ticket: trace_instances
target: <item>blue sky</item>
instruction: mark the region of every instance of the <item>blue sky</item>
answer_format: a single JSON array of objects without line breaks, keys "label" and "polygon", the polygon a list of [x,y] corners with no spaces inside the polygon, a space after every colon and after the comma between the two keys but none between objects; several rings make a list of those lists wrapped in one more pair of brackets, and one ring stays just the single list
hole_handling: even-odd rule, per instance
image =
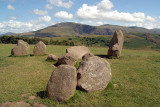
[{"label": "blue sky", "polygon": [[160,5],[160,0],[0,0],[0,34],[10,32],[20,33],[25,32],[33,31],[44,28],[51,25],[62,22],[75,22],[85,24],[98,26],[99,25],[106,24],[110,24],[126,26],[133,26],[144,27],[149,29],[156,28],[160,28],[160,14],[159,12],[160,8],[159,3]]}]

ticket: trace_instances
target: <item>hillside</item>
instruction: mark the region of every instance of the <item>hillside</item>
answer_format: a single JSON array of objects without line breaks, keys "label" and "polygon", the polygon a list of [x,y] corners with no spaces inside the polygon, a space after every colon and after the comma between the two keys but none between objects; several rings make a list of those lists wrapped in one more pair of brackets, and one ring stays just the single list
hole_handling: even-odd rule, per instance
[{"label": "hillside", "polygon": [[61,23],[47,27],[48,28],[41,29],[37,31],[30,32],[24,33],[19,34],[19,36],[30,37],[30,36],[39,37],[57,37],[57,36],[59,37],[64,36],[62,37],[67,36],[74,36],[91,35],[113,35],[113,33],[117,30],[121,30],[125,33],[136,33],[134,32],[138,33],[136,32],[147,33],[156,34],[160,34],[160,29],[151,29],[151,30],[139,27],[127,27],[115,25],[110,25],[106,24],[108,25],[97,26],[93,26],[81,24],[69,22],[64,22],[66,23]]},{"label": "hillside", "polygon": [[0,36],[9,35],[7,36],[16,35],[16,33],[8,32],[9,33],[1,34],[0,35]]}]

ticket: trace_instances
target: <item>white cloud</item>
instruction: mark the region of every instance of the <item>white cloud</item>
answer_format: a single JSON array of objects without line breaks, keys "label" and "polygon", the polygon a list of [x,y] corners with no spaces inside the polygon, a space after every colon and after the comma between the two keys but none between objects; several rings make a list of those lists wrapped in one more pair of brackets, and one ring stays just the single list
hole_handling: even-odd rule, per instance
[{"label": "white cloud", "polygon": [[49,16],[42,16],[44,17],[40,17],[36,20],[31,20],[27,22],[24,22],[13,20],[6,21],[0,22],[0,33],[12,32],[19,33],[33,31],[41,29],[48,26],[52,24],[54,22],[51,22],[51,17]]},{"label": "white cloud", "polygon": [[16,10],[16,8],[11,5],[7,5],[7,9],[12,10]]},{"label": "white cloud", "polygon": [[56,13],[55,14],[54,16],[58,18],[68,19],[72,19],[73,17],[73,15],[68,13],[65,11],[61,11]]},{"label": "white cloud", "polygon": [[104,23],[100,21],[96,22],[97,25],[103,25]]},{"label": "white cloud", "polygon": [[70,8],[74,3],[70,0],[47,0],[49,3],[54,5],[58,7]]},{"label": "white cloud", "polygon": [[157,21],[156,20],[156,19],[150,16],[147,16],[146,20],[153,22]]},{"label": "white cloud", "polygon": [[49,16],[42,16],[44,17],[40,17],[39,20],[39,21],[44,22],[50,22],[51,21],[51,17]]},{"label": "white cloud", "polygon": [[49,4],[48,3],[45,7],[46,9],[51,10],[53,7]]},{"label": "white cloud", "polygon": [[79,8],[77,12],[77,16],[79,19],[86,20],[86,19],[89,20],[113,20],[117,21],[130,22],[143,22],[145,16],[144,13],[136,12],[132,14],[123,12],[119,12],[116,10],[112,11],[114,10],[106,11],[106,9],[102,10],[102,8],[99,10],[98,6],[88,6],[87,4],[83,4],[82,7]]},{"label": "white cloud", "polygon": [[34,9],[33,12],[34,14],[39,15],[48,15],[48,11],[38,10],[40,9]]},{"label": "white cloud", "polygon": [[[83,4],[82,7],[79,8],[77,12],[77,16],[79,19],[83,19],[86,20],[84,19],[95,20],[113,20],[117,21],[130,22],[143,22],[145,19],[145,14],[140,12],[136,12],[132,14],[131,13],[123,12],[119,12],[116,10],[112,10],[113,4],[108,0],[102,0],[101,2],[94,6],[88,6],[87,4]],[[151,20],[151,17],[150,18]]]},{"label": "white cloud", "polygon": [[126,26],[132,26],[143,27],[149,29],[160,28],[160,24],[159,20],[150,21],[146,20],[144,22],[132,23],[127,23]]},{"label": "white cloud", "polygon": [[154,17],[148,16],[141,12],[136,12],[132,13],[126,12],[121,12],[112,9],[114,5],[110,0],[103,0],[99,3],[96,4],[98,5],[93,5],[83,4],[78,10],[76,14],[77,18],[84,21],[88,20],[101,21],[101,22],[108,21],[113,21],[122,22],[126,24],[131,25],[134,23],[136,25],[140,27],[151,28],[160,28],[160,21],[159,23],[160,16],[159,19]]},{"label": "white cloud", "polygon": [[12,20],[16,20],[17,18],[13,16],[9,18]]},{"label": "white cloud", "polygon": [[112,9],[113,5],[113,3],[109,0],[102,0],[97,6],[98,9],[103,11],[107,11]]}]

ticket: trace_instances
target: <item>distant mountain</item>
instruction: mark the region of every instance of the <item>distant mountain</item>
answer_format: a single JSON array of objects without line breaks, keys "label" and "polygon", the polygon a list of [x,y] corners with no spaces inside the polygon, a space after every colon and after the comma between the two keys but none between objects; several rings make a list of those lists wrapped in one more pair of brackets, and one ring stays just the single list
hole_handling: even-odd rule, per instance
[{"label": "distant mountain", "polygon": [[139,27],[131,26],[133,27],[127,27],[115,25],[109,25],[109,24],[98,26],[93,26],[82,24],[75,23],[69,22],[64,22],[66,23],[61,23],[47,27],[46,28],[31,32],[23,33],[19,34],[19,36],[30,37],[32,36],[37,37],[48,37],[65,36],[74,36],[91,35],[113,35],[113,33],[117,30],[121,30],[125,33],[136,33],[140,32],[143,33],[160,34],[160,29],[150,29],[152,30],[148,29]]},{"label": "distant mountain", "polygon": [[16,35],[16,33],[10,32],[4,34],[0,34],[0,36],[4,36],[5,35],[9,36],[12,35]]}]

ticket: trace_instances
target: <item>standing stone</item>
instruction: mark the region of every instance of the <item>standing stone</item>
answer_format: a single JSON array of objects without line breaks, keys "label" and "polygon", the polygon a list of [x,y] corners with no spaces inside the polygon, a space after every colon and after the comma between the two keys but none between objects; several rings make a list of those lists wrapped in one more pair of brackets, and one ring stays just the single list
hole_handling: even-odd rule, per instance
[{"label": "standing stone", "polygon": [[35,46],[33,51],[34,55],[42,55],[46,54],[46,45],[41,41],[39,41]]},{"label": "standing stone", "polygon": [[51,99],[58,102],[63,102],[71,98],[74,94],[76,89],[77,81],[77,75],[76,68],[72,66],[68,65],[61,65],[57,67],[53,72],[47,85],[47,96]]},{"label": "standing stone", "polygon": [[120,57],[123,46],[124,40],[123,32],[120,30],[119,30],[115,32],[113,37],[111,41],[110,41],[108,53],[108,56]]},{"label": "standing stone", "polygon": [[11,51],[11,55],[18,56],[22,56],[29,55],[30,47],[29,49],[29,44],[28,43],[23,41],[24,40],[18,40],[17,46],[12,49]]},{"label": "standing stone", "polygon": [[96,56],[92,56],[94,57],[90,57],[87,59],[82,61],[78,69],[78,78],[77,76],[78,80],[77,85],[79,88],[88,92],[97,91],[101,91],[105,89],[110,81],[112,76],[111,74],[111,70],[110,65],[106,60]]},{"label": "standing stone", "polygon": [[90,51],[87,47],[83,46],[74,46],[66,49],[66,53],[69,53],[76,57],[78,59],[82,59],[82,55],[83,57],[86,53],[90,53]]},{"label": "standing stone", "polygon": [[58,58],[58,63],[59,65],[64,64],[74,66],[76,64],[77,60],[72,54],[66,53],[66,54],[61,56],[61,57]]}]

